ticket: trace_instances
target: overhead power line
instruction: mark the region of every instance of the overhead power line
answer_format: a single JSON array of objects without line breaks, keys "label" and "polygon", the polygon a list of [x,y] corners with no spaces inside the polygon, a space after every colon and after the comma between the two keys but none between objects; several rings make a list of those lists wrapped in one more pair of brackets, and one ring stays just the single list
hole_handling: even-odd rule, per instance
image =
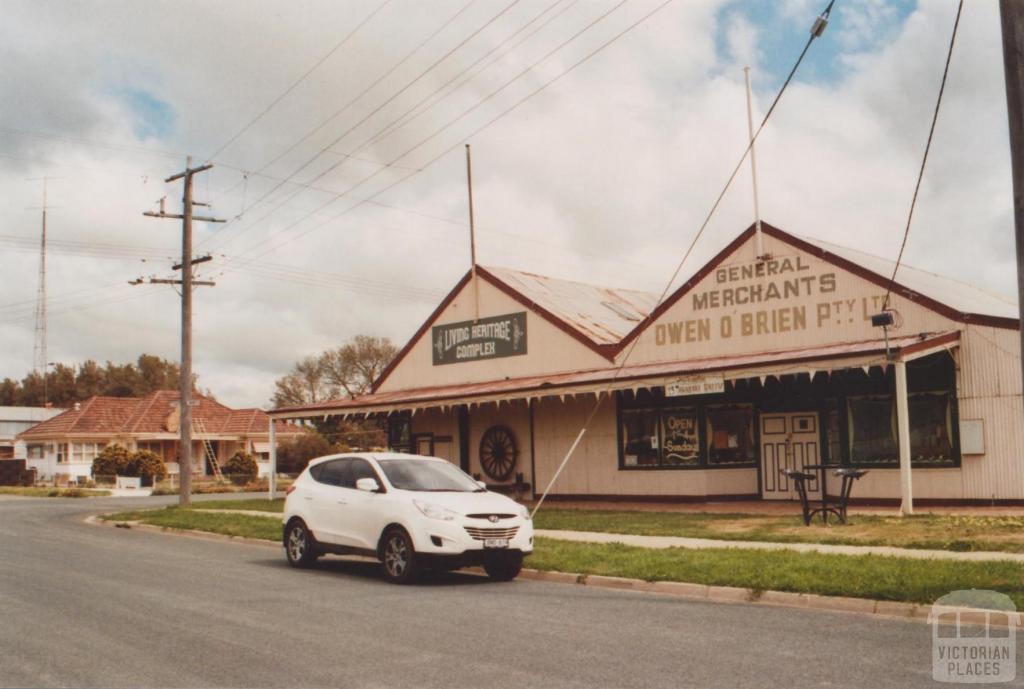
[{"label": "overhead power line", "polygon": [[[361,119],[350,126],[286,178],[289,180],[311,165],[323,154],[341,142],[351,133],[412,87],[443,62],[505,14],[522,0],[513,0],[499,11],[435,60],[410,81],[378,105]],[[408,55],[406,59],[441,32],[448,25],[472,5],[475,0],[471,0],[463,8]],[[332,172],[345,162],[346,158],[343,157],[312,179],[309,183],[316,182]],[[287,196],[256,222],[263,220],[301,192],[300,188]],[[253,205],[259,204],[284,185],[283,182],[276,185],[265,194],[255,201]],[[381,170],[393,165],[396,160],[382,165]],[[224,241],[215,247],[224,247]],[[361,97],[357,96],[350,104]]]},{"label": "overhead power line", "polygon": [[[669,294],[687,260],[719,207],[724,197],[788,87],[814,41],[822,35],[828,23],[835,0],[831,0],[826,7],[813,23],[808,39],[796,61],[776,95],[757,129],[750,138],[748,143],[732,171],[659,296],[655,305],[638,325],[638,330],[647,326]],[[533,510],[532,514],[536,514],[573,454],[602,405],[605,397],[609,396],[616,381],[621,374],[640,338],[636,337],[631,342],[613,374],[606,389],[599,393],[592,409],[584,421],[576,438],[556,470]]]},{"label": "overhead power line", "polygon": [[942,101],[964,2],[960,0],[958,5],[940,84],[925,147],[915,185],[900,247],[883,302],[882,311],[888,310],[892,292],[908,239],[917,200],[934,135]]},{"label": "overhead power line", "polygon": [[[441,152],[417,170],[406,175],[366,198],[362,199],[321,223],[300,233],[289,241],[294,241],[335,219],[374,199],[428,167],[452,150],[460,146],[469,138],[482,131],[587,61],[672,2],[674,0],[665,0],[661,3],[577,61],[478,128]],[[539,64],[545,61],[595,26],[625,4],[627,0],[621,1],[591,21],[542,57],[486,96],[483,100],[488,100],[501,90],[528,73]],[[404,152],[394,157],[388,164],[396,162],[420,147],[428,140],[435,137],[454,122],[467,114],[467,110]],[[321,211],[336,200],[348,194],[380,174],[382,168],[344,190],[335,199],[331,199],[317,207],[314,212]],[[274,236],[291,230],[314,213],[310,213],[269,236],[244,253],[250,253],[271,240]],[[278,247],[272,247],[256,257],[261,257]],[[469,109],[475,109],[479,103]]]},{"label": "overhead power line", "polygon": [[222,145],[207,157],[207,163],[225,150],[265,116],[284,99],[293,92],[296,88],[346,44],[360,29],[368,23],[393,0],[385,0],[379,5],[326,53],[300,76],[259,113],[234,134]]}]

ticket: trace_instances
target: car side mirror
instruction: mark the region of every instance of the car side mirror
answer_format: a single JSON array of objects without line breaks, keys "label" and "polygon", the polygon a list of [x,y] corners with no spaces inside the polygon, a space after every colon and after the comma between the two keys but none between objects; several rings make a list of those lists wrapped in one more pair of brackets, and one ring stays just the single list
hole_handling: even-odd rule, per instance
[{"label": "car side mirror", "polygon": [[357,490],[368,492],[375,492],[379,491],[380,487],[376,479],[367,477],[357,479],[356,484]]},{"label": "car side mirror", "polygon": [[481,488],[486,490],[487,489],[487,485],[484,481],[480,480],[476,480],[475,483]]}]

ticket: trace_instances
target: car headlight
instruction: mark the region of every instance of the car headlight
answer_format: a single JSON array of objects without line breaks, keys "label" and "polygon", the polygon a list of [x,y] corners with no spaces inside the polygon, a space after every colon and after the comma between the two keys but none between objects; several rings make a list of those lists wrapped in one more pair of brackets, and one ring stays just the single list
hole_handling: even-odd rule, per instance
[{"label": "car headlight", "polygon": [[519,505],[520,511],[520,515],[523,519],[527,520],[531,520],[531,514],[529,509],[524,505]]},{"label": "car headlight", "polygon": [[454,520],[458,515],[456,512],[440,506],[413,499],[413,503],[422,514],[429,518],[448,521]]}]

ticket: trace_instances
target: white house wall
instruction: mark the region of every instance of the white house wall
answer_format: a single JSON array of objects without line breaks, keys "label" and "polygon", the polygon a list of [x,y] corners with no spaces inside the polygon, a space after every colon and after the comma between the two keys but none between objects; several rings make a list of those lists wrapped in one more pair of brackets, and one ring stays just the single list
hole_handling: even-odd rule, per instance
[{"label": "white house wall", "polygon": [[[379,392],[488,381],[609,366],[609,361],[591,349],[485,280],[479,278],[480,314],[482,318],[521,312],[527,312],[527,353],[522,355],[433,366],[431,332],[429,328],[379,387]],[[438,325],[474,320],[475,315],[472,283],[467,284],[433,324]]]}]

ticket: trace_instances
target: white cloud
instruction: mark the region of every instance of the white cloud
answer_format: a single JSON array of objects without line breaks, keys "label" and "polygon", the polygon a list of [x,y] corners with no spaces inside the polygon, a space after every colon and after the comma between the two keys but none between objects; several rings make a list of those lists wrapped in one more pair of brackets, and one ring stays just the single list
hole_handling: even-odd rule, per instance
[{"label": "white cloud", "polygon": [[[168,288],[125,286],[136,274],[167,273],[165,258],[178,251],[178,226],[140,216],[159,196],[181,193],[160,179],[180,169],[184,150],[200,157],[214,150],[379,4],[320,2],[291,7],[269,2],[157,4],[125,2],[9,2],[1,28],[0,120],[10,129],[56,133],[62,140],[0,132],[0,235],[34,236],[39,183],[24,180],[45,173],[64,177],[51,183],[53,239],[155,248],[150,262],[53,253],[50,286],[54,296],[50,359],[128,360],[143,351],[177,357],[177,298]],[[750,24],[736,5],[708,2],[677,2],[472,139],[481,261],[605,284],[660,290],[745,145],[746,125],[741,64],[761,62],[757,37],[775,27]],[[229,404],[265,404],[275,379],[300,357],[366,332],[404,341],[468,267],[462,146],[378,199],[413,212],[367,204],[308,234],[312,226],[408,173],[389,170],[306,221],[302,217],[330,197],[306,190],[263,222],[252,202],[275,183],[252,175],[244,186],[237,168],[258,169],[373,83],[466,2],[395,0],[351,42],[220,157],[223,164],[197,182],[197,196],[214,199],[213,213],[230,218],[247,205],[245,216],[200,245],[224,254],[204,270],[219,286],[196,293],[196,368],[203,384]],[[894,25],[885,3],[853,0],[821,40],[839,42],[841,72],[832,81],[794,82],[758,146],[763,217],[787,229],[891,257],[897,249],[952,26],[953,3],[924,3],[901,25]],[[971,2],[965,11],[942,114],[907,254],[906,262],[973,281],[996,291],[1013,292],[1011,202],[997,4]],[[367,160],[390,160],[472,105],[615,3],[564,1],[565,13],[435,108],[358,154]],[[402,162],[417,167],[554,76],[656,5],[649,0],[626,6]],[[478,2],[430,44],[269,171],[282,176],[373,110],[503,5]],[[552,0],[523,0],[473,41],[346,137],[337,150],[350,152],[546,8]],[[30,253],[5,251],[0,257],[5,296],[0,299],[1,375],[21,377],[31,364],[36,258]],[[688,264],[690,271],[752,221],[749,181],[745,168]],[[140,88],[174,107],[174,126],[161,139],[135,140],[133,114],[110,95],[118,87]],[[299,283],[270,279],[265,265],[220,275],[226,262],[271,249],[259,262],[299,267]],[[316,184],[342,191],[376,168],[351,159]],[[778,21],[809,26],[820,6],[792,0],[778,10]],[[350,282],[311,277],[327,271],[371,286],[353,292]],[[82,290],[115,284],[88,308]],[[763,113],[772,95],[758,88],[756,112]],[[318,172],[338,159],[318,160]]]}]

